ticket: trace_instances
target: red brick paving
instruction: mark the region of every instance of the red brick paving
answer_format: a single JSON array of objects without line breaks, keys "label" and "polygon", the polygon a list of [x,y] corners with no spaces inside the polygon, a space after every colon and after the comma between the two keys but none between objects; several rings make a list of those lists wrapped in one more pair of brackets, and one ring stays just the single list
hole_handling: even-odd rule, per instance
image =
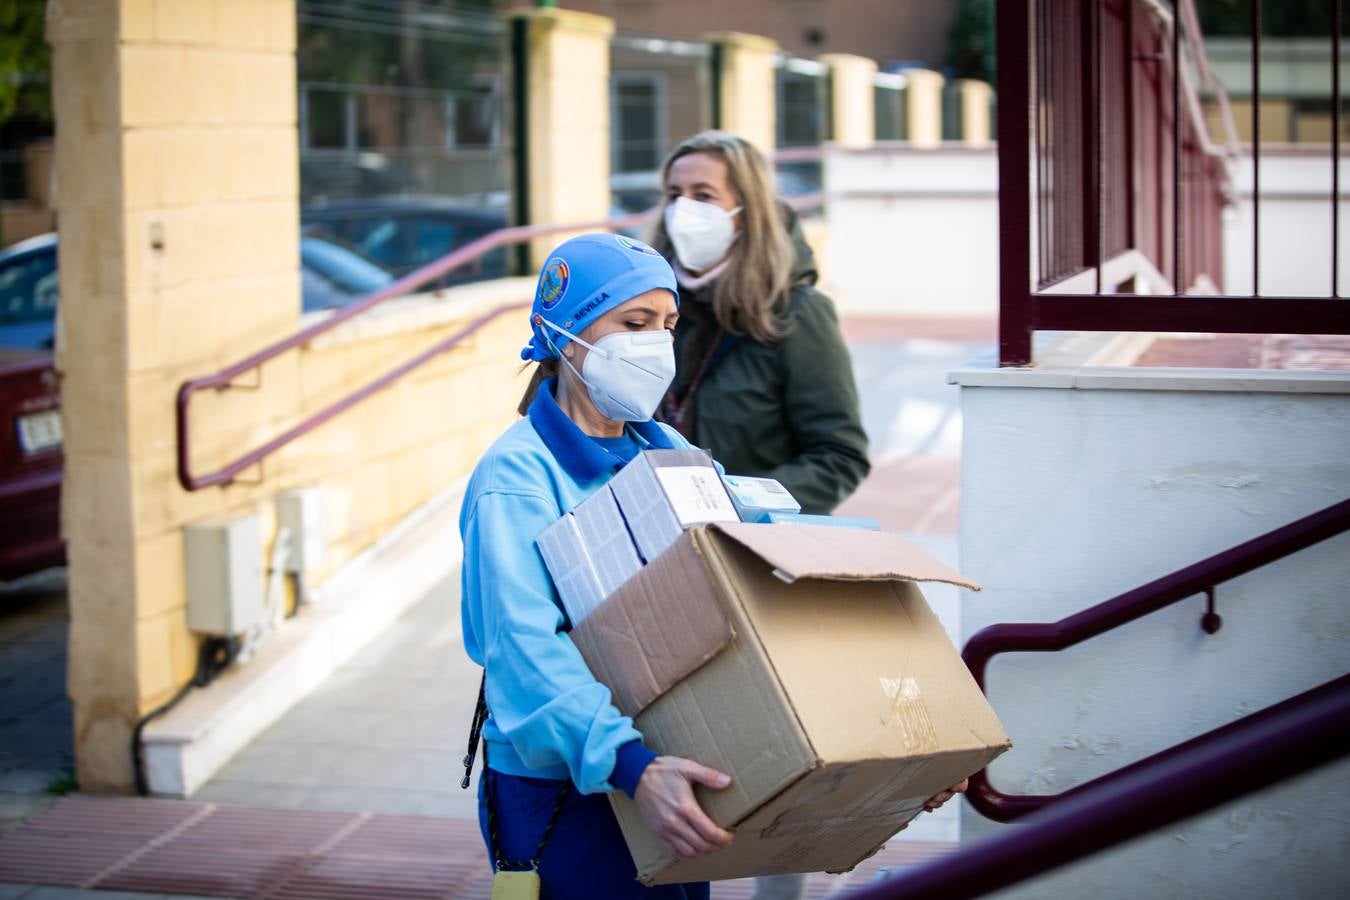
[{"label": "red brick paving", "polygon": [[[475,822],[431,817],[268,809],[182,801],[73,795],[0,837],[0,883],[36,884],[213,897],[282,900],[489,900],[491,876]],[[955,849],[950,843],[894,843],[846,876],[810,875],[806,897],[816,900],[872,880],[881,868],[893,869],[925,861]],[[742,880],[714,884],[713,900],[741,900],[752,895],[752,882]]]},{"label": "red brick paving", "polygon": [[912,455],[874,468],[855,493],[836,510],[836,515],[874,518],[886,531],[956,533],[958,529],[960,459]]},{"label": "red brick paving", "polygon": [[1350,371],[1350,335],[1220,334],[1181,338],[1161,336],[1142,354],[1134,365],[1144,367],[1186,367],[1253,368],[1287,370]]}]

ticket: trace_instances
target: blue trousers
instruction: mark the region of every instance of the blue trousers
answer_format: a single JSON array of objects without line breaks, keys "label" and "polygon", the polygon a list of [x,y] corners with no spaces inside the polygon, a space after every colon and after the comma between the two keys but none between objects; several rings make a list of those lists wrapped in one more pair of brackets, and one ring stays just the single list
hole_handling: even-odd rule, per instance
[{"label": "blue trousers", "polygon": [[[573,789],[568,795],[554,831],[543,852],[539,865],[542,900],[708,900],[711,888],[707,882],[646,887],[637,880],[635,867],[607,798],[603,795],[584,795]],[[562,781],[510,775],[485,768],[479,783],[479,822],[489,857],[492,853],[483,788],[490,778],[500,857],[509,861],[529,861],[535,854],[544,830],[553,813]]]}]

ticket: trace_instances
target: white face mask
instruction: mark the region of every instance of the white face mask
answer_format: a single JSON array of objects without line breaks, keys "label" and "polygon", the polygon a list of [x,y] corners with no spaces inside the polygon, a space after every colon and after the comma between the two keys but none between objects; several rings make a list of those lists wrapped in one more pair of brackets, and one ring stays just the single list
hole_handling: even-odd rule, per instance
[{"label": "white face mask", "polygon": [[665,226],[679,260],[684,268],[695,274],[707,271],[725,258],[738,233],[734,226],[733,216],[741,210],[741,206],[728,211],[712,203],[697,201],[684,197],[678,197],[666,207],[664,215]]},{"label": "white face mask", "polygon": [[580,372],[560,353],[562,360],[586,386],[589,395],[598,412],[614,421],[647,421],[652,417],[675,374],[675,361],[672,335],[668,330],[610,333],[592,345],[551,323],[544,322],[551,328],[569,337],[589,350]]}]

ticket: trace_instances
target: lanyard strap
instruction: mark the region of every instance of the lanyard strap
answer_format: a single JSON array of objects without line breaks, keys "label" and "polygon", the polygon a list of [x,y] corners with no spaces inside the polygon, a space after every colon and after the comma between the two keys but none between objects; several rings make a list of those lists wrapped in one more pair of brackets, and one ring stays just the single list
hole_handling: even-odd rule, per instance
[{"label": "lanyard strap", "polygon": [[552,813],[545,827],[537,848],[532,858],[527,861],[519,861],[507,860],[502,857],[499,839],[499,828],[493,792],[496,773],[488,769],[487,747],[484,743],[484,764],[483,781],[484,801],[487,815],[489,851],[492,857],[496,871],[538,871],[542,855],[561,816],[562,811],[571,792],[571,784],[569,780],[563,780],[559,788]]},{"label": "lanyard strap", "polygon": [[[551,816],[545,827],[539,844],[532,858],[527,861],[513,861],[502,859],[498,837],[499,830],[493,795],[494,773],[489,771],[487,745],[485,740],[482,744],[484,761],[482,774],[483,795],[488,824],[488,846],[496,871],[537,871],[544,851],[570,794],[571,784],[569,780],[562,780]],[[485,672],[480,686],[463,763],[466,771],[460,787],[467,789],[480,742],[482,729],[488,713],[485,698]]]}]

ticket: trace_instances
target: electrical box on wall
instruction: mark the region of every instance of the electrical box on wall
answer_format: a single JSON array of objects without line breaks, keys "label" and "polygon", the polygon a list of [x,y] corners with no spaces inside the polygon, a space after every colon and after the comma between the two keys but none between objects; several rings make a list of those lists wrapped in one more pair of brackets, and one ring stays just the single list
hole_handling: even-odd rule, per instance
[{"label": "electrical box on wall", "polygon": [[322,489],[318,487],[309,487],[282,492],[276,496],[276,507],[278,528],[283,529],[290,534],[290,545],[285,564],[286,572],[304,573],[319,566],[326,551],[323,523]]},{"label": "electrical box on wall", "polygon": [[219,519],[185,526],[185,551],[188,593],[187,602],[187,621],[189,629],[195,632],[220,636],[238,635],[264,618],[265,583],[260,523],[256,515],[235,518]]}]

